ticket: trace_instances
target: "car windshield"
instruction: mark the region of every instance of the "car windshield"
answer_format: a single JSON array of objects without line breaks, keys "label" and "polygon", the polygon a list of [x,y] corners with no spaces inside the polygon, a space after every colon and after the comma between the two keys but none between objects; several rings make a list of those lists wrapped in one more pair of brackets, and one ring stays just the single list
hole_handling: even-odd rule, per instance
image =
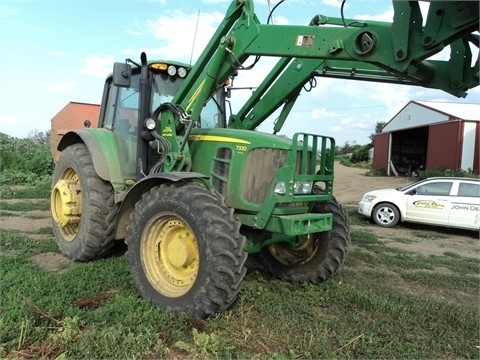
[{"label": "car windshield", "polygon": [[419,181],[411,183],[402,187],[395,188],[397,189],[395,190],[401,191],[405,191],[425,181],[423,180],[421,181]]}]

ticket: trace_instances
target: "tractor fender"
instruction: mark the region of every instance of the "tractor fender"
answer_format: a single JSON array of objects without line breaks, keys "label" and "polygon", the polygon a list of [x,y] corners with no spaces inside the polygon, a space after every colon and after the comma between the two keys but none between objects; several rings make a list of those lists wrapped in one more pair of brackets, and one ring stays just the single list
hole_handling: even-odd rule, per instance
[{"label": "tractor fender", "polygon": [[67,147],[76,143],[84,143],[88,150],[92,160],[94,168],[98,176],[104,180],[112,183],[112,185],[120,183],[123,183],[123,181],[117,147],[113,134],[110,130],[97,128],[95,129],[85,129],[69,131],[64,135],[57,146],[57,150],[62,151]]},{"label": "tractor fender", "polygon": [[123,200],[118,214],[115,239],[124,239],[127,235],[127,227],[130,222],[130,216],[133,211],[138,200],[153,187],[162,183],[186,181],[190,182],[198,180],[207,188],[212,187],[207,183],[208,176],[194,172],[172,172],[168,173],[157,173],[149,175],[136,182],[132,188],[128,192]]}]

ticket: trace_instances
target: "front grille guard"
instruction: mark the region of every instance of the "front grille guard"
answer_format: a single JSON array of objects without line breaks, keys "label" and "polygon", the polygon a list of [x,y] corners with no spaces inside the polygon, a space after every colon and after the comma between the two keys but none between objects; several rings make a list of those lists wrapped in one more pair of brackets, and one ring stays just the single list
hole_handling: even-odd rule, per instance
[{"label": "front grille guard", "polygon": [[[260,229],[264,228],[274,212],[280,214],[285,213],[286,209],[281,205],[287,203],[308,203],[311,210],[315,202],[331,200],[333,195],[334,164],[335,148],[335,140],[331,137],[317,135],[305,133],[297,133],[293,136],[292,145],[292,151],[289,152],[285,166],[279,168],[271,184],[261,208],[260,212],[256,215],[252,225],[256,228]],[[314,192],[309,195],[294,195],[294,185],[296,181],[311,181],[314,185]],[[284,181],[288,182],[286,192],[284,195],[275,194],[273,190],[275,185],[279,181]],[[315,161],[312,161],[312,157],[315,157]]]},{"label": "front grille guard", "polygon": [[[292,149],[291,155],[297,154],[292,161],[295,172],[293,181],[311,181],[321,189],[323,194],[332,196],[333,192],[334,167],[335,153],[335,141],[333,137],[315,135],[306,133],[296,133],[293,138]],[[312,161],[312,156],[316,157],[315,161]],[[304,199],[304,196],[300,196]]]}]

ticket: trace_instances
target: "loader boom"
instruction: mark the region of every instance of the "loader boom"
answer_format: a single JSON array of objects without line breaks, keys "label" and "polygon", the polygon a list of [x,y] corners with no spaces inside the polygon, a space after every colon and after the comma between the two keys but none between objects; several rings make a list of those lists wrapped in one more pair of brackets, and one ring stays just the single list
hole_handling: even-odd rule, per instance
[{"label": "loader boom", "polygon": [[[479,64],[477,59],[473,67],[471,45],[478,47],[479,2],[462,1],[458,2],[434,1],[430,3],[428,14],[424,22],[418,1],[394,1],[394,18],[392,23],[375,21],[364,21],[315,15],[308,26],[261,24],[255,14],[253,0],[237,0],[232,2],[223,21],[171,102],[185,110],[186,117],[181,119],[170,111],[162,112],[160,124],[164,136],[166,128],[170,129],[171,118],[176,118],[176,134],[168,134],[173,144],[184,144],[190,128],[182,125],[198,121],[204,104],[229,78],[244,68],[244,64],[249,57],[267,56],[280,58],[277,64],[266,77],[252,96],[237,113],[231,117],[228,127],[251,130],[255,128],[277,109],[284,104],[275,132],[281,127],[305,83],[315,76],[327,76],[339,78],[415,85],[442,90],[458,97],[465,97],[467,90],[479,84]],[[166,170],[189,168],[188,151],[179,158],[178,153],[172,155]],[[431,59],[448,45],[452,49],[449,60]]]}]

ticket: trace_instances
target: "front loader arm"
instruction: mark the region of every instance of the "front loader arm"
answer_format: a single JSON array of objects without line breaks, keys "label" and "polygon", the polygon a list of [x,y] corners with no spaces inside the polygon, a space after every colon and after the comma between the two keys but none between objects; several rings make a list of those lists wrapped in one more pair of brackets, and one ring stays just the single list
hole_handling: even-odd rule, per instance
[{"label": "front loader arm", "polygon": [[[467,90],[478,85],[479,77],[479,67],[478,58],[473,67],[470,45],[478,46],[479,2],[461,1],[432,1],[425,23],[417,1],[394,1],[394,18],[393,23],[314,16],[309,26],[261,24],[255,14],[252,0],[237,0],[232,2],[224,20],[201,56],[172,102],[184,109],[192,121],[197,121],[204,105],[211,95],[239,70],[243,69],[245,61],[252,56],[268,56],[280,58],[277,64],[237,115],[232,118],[229,127],[254,129],[281,105],[285,104],[281,117],[286,118],[302,87],[312,76],[324,76],[417,85],[442,90],[459,97],[465,97]],[[430,59],[449,45],[452,54],[448,60]],[[176,128],[179,137],[188,136],[188,128],[176,119]],[[162,124],[172,120],[172,114],[162,114]]]}]

